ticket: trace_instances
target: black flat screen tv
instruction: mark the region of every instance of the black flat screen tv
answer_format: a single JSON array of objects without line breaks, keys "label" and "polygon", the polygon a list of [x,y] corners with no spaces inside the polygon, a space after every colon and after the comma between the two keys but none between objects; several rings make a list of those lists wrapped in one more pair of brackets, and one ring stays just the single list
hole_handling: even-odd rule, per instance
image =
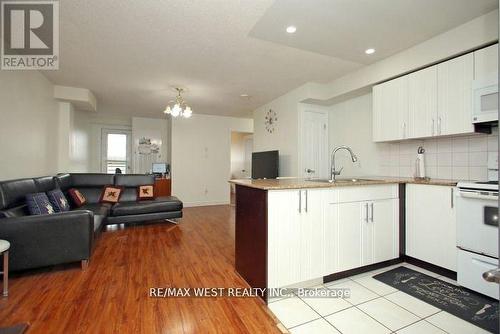
[{"label": "black flat screen tv", "polygon": [[276,179],[279,175],[279,150],[274,151],[256,152],[252,153],[252,179]]}]

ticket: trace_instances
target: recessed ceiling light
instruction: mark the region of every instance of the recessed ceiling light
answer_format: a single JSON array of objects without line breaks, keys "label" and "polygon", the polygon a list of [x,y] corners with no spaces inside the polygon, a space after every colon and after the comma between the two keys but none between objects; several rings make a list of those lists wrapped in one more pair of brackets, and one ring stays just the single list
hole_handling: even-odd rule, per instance
[{"label": "recessed ceiling light", "polygon": [[249,97],[249,95],[247,94],[241,94],[240,97],[245,98]]},{"label": "recessed ceiling light", "polygon": [[366,50],[365,49],[365,53],[369,55],[373,54],[375,53],[375,49],[371,48],[370,48]]},{"label": "recessed ceiling light", "polygon": [[286,32],[291,34],[296,32],[297,28],[294,26],[289,26],[286,28]]}]

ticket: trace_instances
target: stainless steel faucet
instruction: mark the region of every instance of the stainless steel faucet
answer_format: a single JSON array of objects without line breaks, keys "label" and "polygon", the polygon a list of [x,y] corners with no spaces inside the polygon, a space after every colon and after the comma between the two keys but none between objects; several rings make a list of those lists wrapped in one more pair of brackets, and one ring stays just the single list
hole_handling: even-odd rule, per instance
[{"label": "stainless steel faucet", "polygon": [[350,153],[352,162],[354,163],[359,160],[358,159],[356,155],[355,155],[350,147],[346,146],[338,146],[332,151],[331,160],[331,167],[330,165],[331,171],[331,175],[330,180],[335,181],[337,175],[340,175],[343,169],[343,167],[339,170],[337,172],[335,162],[335,157],[336,153],[340,150],[346,150]]}]

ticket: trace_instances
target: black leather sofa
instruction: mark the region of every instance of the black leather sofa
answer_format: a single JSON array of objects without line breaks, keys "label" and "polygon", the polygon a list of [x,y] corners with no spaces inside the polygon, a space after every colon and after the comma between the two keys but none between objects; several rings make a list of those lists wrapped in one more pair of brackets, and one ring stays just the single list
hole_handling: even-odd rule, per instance
[{"label": "black leather sofa", "polygon": [[[104,224],[112,224],[131,223],[182,218],[183,203],[175,197],[159,197],[154,200],[144,201],[137,201],[137,185],[154,184],[154,177],[149,175],[72,174],[13,180],[0,182],[0,238],[10,242],[9,267],[12,271],[28,269],[80,261],[84,264],[90,259],[94,243]],[[67,189],[76,188],[87,198],[87,203],[79,208],[73,208],[68,212],[30,216],[25,203],[25,196],[30,193],[45,192],[59,187],[67,196]],[[125,187],[119,203],[112,205],[98,203],[104,185],[115,185]]]}]

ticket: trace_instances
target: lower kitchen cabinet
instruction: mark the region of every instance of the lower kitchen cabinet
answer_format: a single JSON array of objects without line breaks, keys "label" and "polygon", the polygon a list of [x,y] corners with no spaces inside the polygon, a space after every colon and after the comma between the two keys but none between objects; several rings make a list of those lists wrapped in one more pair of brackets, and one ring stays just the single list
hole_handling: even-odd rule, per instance
[{"label": "lower kitchen cabinet", "polygon": [[396,258],[399,256],[399,205],[397,185],[375,185],[340,188],[268,191],[268,287],[282,287],[363,266]]},{"label": "lower kitchen cabinet", "polygon": [[408,184],[406,188],[406,255],[410,256],[441,267],[454,271],[456,271],[457,256],[456,239],[456,217],[454,205],[454,187],[444,186],[424,185]]},{"label": "lower kitchen cabinet", "polygon": [[377,263],[393,259],[399,257],[399,199],[386,199],[384,200],[379,200],[368,203],[370,216],[365,222],[364,228],[363,241],[364,246],[363,250],[363,265]]},{"label": "lower kitchen cabinet", "polygon": [[338,263],[337,270],[338,272],[352,269],[363,266],[390,260],[399,257],[399,203],[398,199],[383,199],[371,201],[344,203],[338,204],[338,222],[339,226],[337,238],[338,246]]}]

